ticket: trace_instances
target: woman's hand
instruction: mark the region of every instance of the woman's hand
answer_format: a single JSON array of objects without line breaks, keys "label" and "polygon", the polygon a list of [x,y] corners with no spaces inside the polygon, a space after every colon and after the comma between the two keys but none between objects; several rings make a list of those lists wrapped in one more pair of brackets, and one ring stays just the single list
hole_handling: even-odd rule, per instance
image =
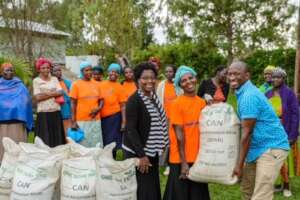
[{"label": "woman's hand", "polygon": [[71,128],[74,129],[78,129],[79,127],[76,121],[72,121],[71,124]]},{"label": "woman's hand", "polygon": [[152,166],[147,156],[145,156],[139,159],[139,164],[138,169],[142,174],[147,173],[148,173],[149,169],[149,167],[150,167]]},{"label": "woman's hand", "polygon": [[181,170],[179,178],[182,179],[187,179],[187,178],[189,171],[189,167],[188,163],[184,162],[182,162],[181,165]]},{"label": "woman's hand", "polygon": [[89,115],[90,115],[93,120],[95,117],[96,117],[100,110],[99,108],[96,108],[92,110]]},{"label": "woman's hand", "polygon": [[125,121],[122,121],[121,126],[121,130],[119,131],[124,132],[125,131],[126,123]]}]

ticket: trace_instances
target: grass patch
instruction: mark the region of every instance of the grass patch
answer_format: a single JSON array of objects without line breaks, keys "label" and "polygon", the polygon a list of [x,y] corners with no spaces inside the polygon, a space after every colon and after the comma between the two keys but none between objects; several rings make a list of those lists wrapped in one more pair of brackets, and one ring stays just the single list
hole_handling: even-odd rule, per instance
[{"label": "grass patch", "polygon": [[[240,187],[237,185],[229,186],[217,184],[209,184],[209,189],[211,197],[211,200],[237,200],[241,199]],[[275,195],[274,200],[299,200],[300,198],[300,177],[295,177],[290,179],[291,191],[292,189],[293,196],[289,198],[287,198],[283,197],[282,193],[275,193]],[[165,169],[161,168],[160,173],[160,178],[162,195],[163,195],[165,188],[167,180],[167,177],[162,174],[164,170]]]}]

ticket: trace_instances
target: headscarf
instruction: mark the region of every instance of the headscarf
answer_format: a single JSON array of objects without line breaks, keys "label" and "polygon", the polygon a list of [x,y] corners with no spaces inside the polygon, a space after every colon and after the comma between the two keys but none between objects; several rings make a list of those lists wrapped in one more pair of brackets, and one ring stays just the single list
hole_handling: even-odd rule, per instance
[{"label": "headscarf", "polygon": [[176,72],[174,80],[174,83],[176,91],[179,91],[181,89],[180,85],[180,81],[183,76],[189,73],[193,75],[194,76],[198,75],[197,74],[191,67],[185,66],[183,65],[179,67]]},{"label": "headscarf", "polygon": [[51,68],[53,66],[52,62],[49,60],[45,58],[42,57],[38,59],[37,60],[35,64],[37,72],[38,71],[40,71],[40,67],[46,63],[48,63],[50,66]]},{"label": "headscarf", "polygon": [[3,63],[1,66],[1,70],[3,70],[10,67],[14,67],[13,66],[11,63],[7,62],[8,63]]},{"label": "headscarf", "polygon": [[118,72],[120,75],[121,71],[121,66],[120,65],[116,63],[111,63],[113,64],[110,64],[108,68],[108,72],[110,72],[114,70]]},{"label": "headscarf", "polygon": [[96,71],[100,73],[104,73],[102,72],[104,71],[102,66],[100,65],[96,65],[98,66],[94,66],[93,69],[92,67],[93,71]]},{"label": "headscarf", "polygon": [[268,65],[264,70],[264,73],[272,73],[275,68],[276,67],[272,65]]},{"label": "headscarf", "polygon": [[280,67],[276,67],[276,69],[275,67],[272,73],[272,75],[278,75],[284,78],[286,78],[287,74],[285,70]]},{"label": "headscarf", "polygon": [[160,59],[157,57],[150,57],[149,60],[149,62],[153,63],[159,67],[160,67]]},{"label": "headscarf", "polygon": [[88,67],[92,66],[92,64],[88,61],[82,61],[80,64],[80,78],[83,79],[84,77],[83,70]]}]

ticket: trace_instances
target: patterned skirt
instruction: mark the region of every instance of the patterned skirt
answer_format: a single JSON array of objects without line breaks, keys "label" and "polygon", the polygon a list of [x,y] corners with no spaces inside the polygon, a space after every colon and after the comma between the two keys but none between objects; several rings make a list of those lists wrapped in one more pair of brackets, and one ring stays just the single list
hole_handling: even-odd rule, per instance
[{"label": "patterned skirt", "polygon": [[101,125],[101,120],[97,120],[93,121],[78,121],[77,123],[81,130],[82,129],[84,133],[84,139],[79,143],[82,145],[86,147],[96,147],[96,146],[99,142],[101,149],[103,146],[102,132]]}]

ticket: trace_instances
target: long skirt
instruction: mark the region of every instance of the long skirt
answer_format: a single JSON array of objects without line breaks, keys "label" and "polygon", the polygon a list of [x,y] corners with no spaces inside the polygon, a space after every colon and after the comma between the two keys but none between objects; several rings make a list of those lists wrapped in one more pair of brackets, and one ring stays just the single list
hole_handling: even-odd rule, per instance
[{"label": "long skirt", "polygon": [[179,179],[181,169],[181,165],[179,164],[169,164],[170,168],[170,172],[167,183],[164,195],[163,200],[210,200],[209,192],[207,183],[200,183],[196,182],[186,179],[185,180]]},{"label": "long skirt", "polygon": [[[148,173],[143,174],[138,171],[140,170],[136,170],[137,184],[137,200],[161,200],[160,182],[159,175],[159,160],[158,156],[154,157],[148,157],[150,162],[152,165],[149,169]],[[125,153],[125,157],[128,158],[134,157],[134,155],[126,151],[124,151]]]},{"label": "long skirt", "polygon": [[121,116],[121,112],[119,112],[117,113],[112,115],[101,119],[102,129],[103,136],[103,140],[104,146],[105,146],[113,142],[116,142],[116,149],[121,149],[122,143],[122,134],[120,130],[121,128],[121,122],[122,118]]},{"label": "long skirt", "polygon": [[86,147],[95,147],[99,142],[99,144],[101,148],[103,147],[103,143],[101,125],[101,120],[97,120],[93,121],[79,121],[77,122],[79,127],[83,130],[84,134],[84,139],[79,143],[82,145]]},{"label": "long skirt", "polygon": [[60,111],[55,111],[57,112],[41,112],[37,113],[37,117],[35,135],[41,138],[48,146],[53,147],[67,143],[66,142],[66,141],[62,119]]},{"label": "long skirt", "polygon": [[4,148],[2,142],[3,137],[7,137],[11,139],[17,143],[22,142],[26,142],[27,140],[27,132],[25,127],[23,123],[13,123],[9,124],[0,124],[0,163],[2,160],[4,152]]}]

